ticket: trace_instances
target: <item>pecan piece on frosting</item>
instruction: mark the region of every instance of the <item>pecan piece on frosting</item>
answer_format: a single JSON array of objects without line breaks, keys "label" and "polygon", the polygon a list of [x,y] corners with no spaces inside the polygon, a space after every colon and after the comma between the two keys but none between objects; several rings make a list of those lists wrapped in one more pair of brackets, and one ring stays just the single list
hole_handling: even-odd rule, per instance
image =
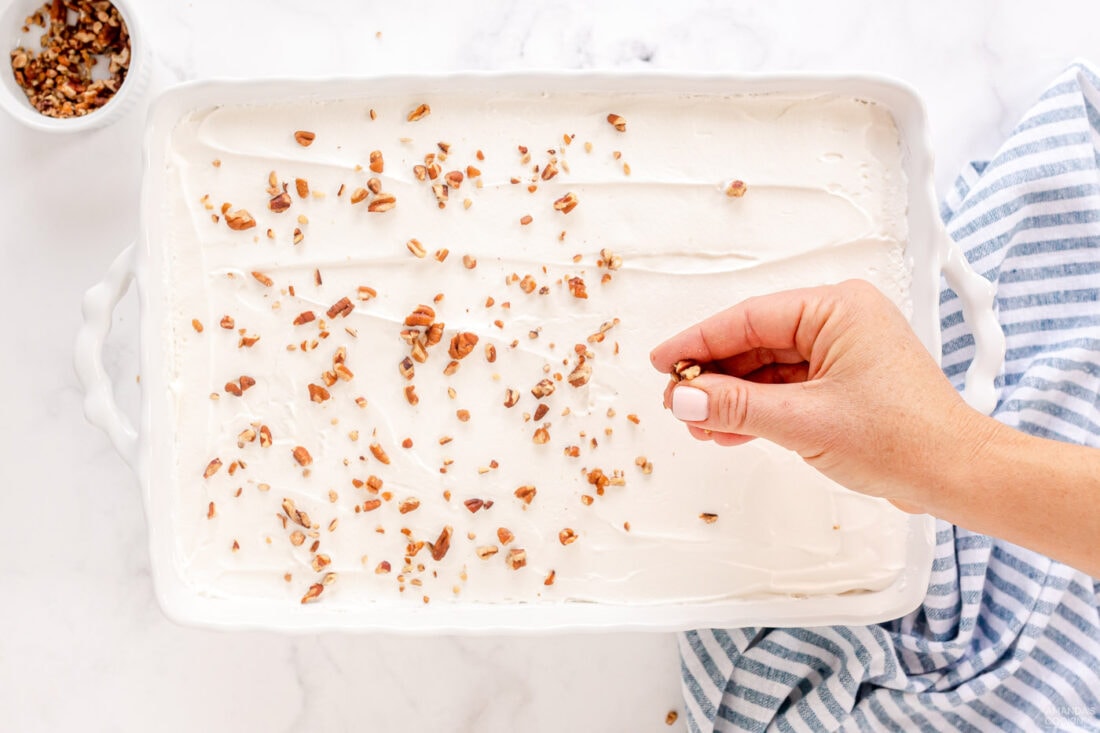
[{"label": "pecan piece on frosting", "polygon": [[433,560],[437,561],[442,560],[448,551],[450,546],[450,541],[452,533],[452,527],[448,525],[444,527],[437,539],[434,543],[429,542],[428,545]]},{"label": "pecan piece on frosting", "polygon": [[256,226],[256,222],[253,216],[245,209],[238,209],[238,210],[226,213],[225,218],[226,223],[229,228],[236,231],[246,230]]},{"label": "pecan piece on frosting", "polygon": [[728,197],[737,198],[744,196],[747,190],[747,185],[742,180],[732,180],[725,189],[725,192]]},{"label": "pecan piece on frosting", "polygon": [[477,335],[471,332],[462,332],[452,337],[448,353],[452,359],[460,360],[469,355],[477,344],[479,339]]},{"label": "pecan piece on frosting", "polygon": [[513,570],[517,570],[525,566],[527,562],[526,551],[521,548],[514,548],[508,551],[507,561],[509,565]]}]

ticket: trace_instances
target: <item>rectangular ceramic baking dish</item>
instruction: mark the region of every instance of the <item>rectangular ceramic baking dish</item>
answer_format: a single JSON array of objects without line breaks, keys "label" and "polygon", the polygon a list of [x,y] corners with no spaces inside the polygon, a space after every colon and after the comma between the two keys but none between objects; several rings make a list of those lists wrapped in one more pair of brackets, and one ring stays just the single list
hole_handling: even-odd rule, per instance
[{"label": "rectangular ceramic baking dish", "polygon": [[[908,256],[913,266],[911,323],[923,344],[937,360],[940,354],[938,299],[941,272],[963,299],[964,311],[976,335],[977,355],[967,375],[965,397],[975,407],[988,413],[994,406],[993,382],[1003,359],[1003,337],[992,310],[992,288],[987,281],[973,273],[945,233],[937,213],[932,182],[933,162],[923,105],[914,90],[894,80],[871,76],[564,73],[468,74],[448,76],[408,76],[367,79],[231,81],[209,81],[183,85],[167,91],[153,104],[146,126],[141,228],[138,240],[118,257],[103,280],[86,293],[83,325],[76,344],[76,368],[86,391],[85,410],[89,420],[104,429],[140,480],[147,517],[155,592],[165,613],[179,623],[220,628],[259,628],[291,631],[370,630],[429,633],[630,630],[672,631],[703,627],[798,626],[872,623],[901,616],[918,606],[927,588],[934,544],[932,517],[917,514],[909,518],[907,568],[894,584],[881,591],[805,598],[775,597],[733,600],[712,603],[628,606],[585,603],[533,604],[414,604],[378,602],[352,610],[251,599],[226,600],[201,596],[187,585],[179,572],[169,497],[158,488],[169,485],[174,430],[161,334],[169,306],[156,284],[162,280],[166,265],[155,216],[166,194],[161,177],[171,132],[179,120],[194,110],[218,105],[377,97],[415,92],[430,97],[433,93],[495,95],[635,92],[669,96],[775,94],[800,95],[834,94],[870,100],[890,110],[898,126],[908,187]],[[133,281],[137,284],[140,304],[142,404],[137,427],[116,407],[101,354],[114,308]]]}]

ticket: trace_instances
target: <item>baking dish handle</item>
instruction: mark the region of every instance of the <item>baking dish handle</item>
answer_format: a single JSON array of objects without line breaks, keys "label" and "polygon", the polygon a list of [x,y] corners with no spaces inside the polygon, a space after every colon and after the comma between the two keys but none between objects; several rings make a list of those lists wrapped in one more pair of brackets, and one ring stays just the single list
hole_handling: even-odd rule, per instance
[{"label": "baking dish handle", "polygon": [[949,285],[959,296],[964,317],[973,334],[975,342],[975,354],[965,376],[963,397],[969,405],[985,414],[991,414],[998,403],[995,381],[1003,366],[1006,346],[1005,336],[998,319],[994,303],[996,291],[992,283],[973,269],[956,243],[944,231],[943,273]]},{"label": "baking dish handle", "polygon": [[77,335],[74,357],[76,373],[85,393],[83,406],[86,418],[93,424],[104,430],[125,461],[136,471],[138,452],[138,435],[132,423],[115,402],[112,387],[103,362],[103,347],[111,327],[114,308],[128,290],[134,276],[135,245],[131,244],[113,262],[104,278],[85,293],[82,306],[83,323]]}]

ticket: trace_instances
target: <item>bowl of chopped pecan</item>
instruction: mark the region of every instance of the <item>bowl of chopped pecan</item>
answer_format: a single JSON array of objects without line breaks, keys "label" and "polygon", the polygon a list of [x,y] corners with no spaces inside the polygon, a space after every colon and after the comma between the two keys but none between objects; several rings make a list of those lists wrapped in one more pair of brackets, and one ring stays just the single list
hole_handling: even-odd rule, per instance
[{"label": "bowl of chopped pecan", "polygon": [[0,72],[0,106],[27,126],[44,131],[69,132],[98,128],[115,121],[131,108],[145,85],[148,75],[144,44],[136,31],[132,5],[124,0],[15,0],[0,12],[0,28],[8,42],[8,69]]}]

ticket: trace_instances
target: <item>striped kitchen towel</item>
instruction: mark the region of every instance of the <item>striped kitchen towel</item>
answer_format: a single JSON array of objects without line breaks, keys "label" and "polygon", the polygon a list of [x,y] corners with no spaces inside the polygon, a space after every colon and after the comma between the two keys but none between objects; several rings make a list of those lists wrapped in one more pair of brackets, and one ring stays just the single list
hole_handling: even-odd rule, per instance
[{"label": "striped kitchen towel", "polygon": [[[1100,583],[1078,571],[1020,547],[939,521],[931,584],[922,606],[906,617],[877,626],[788,629],[752,628],[691,631],[680,636],[684,702],[691,731],[742,730],[1100,731]],[[1025,432],[1100,448],[1100,74],[1080,63],[1060,75],[1026,115],[991,161],[970,164],[946,199],[942,213],[949,231],[975,268],[996,285],[999,316],[1007,337],[1007,356],[995,418]],[[958,388],[975,349],[955,292],[942,290],[943,368]]]}]

